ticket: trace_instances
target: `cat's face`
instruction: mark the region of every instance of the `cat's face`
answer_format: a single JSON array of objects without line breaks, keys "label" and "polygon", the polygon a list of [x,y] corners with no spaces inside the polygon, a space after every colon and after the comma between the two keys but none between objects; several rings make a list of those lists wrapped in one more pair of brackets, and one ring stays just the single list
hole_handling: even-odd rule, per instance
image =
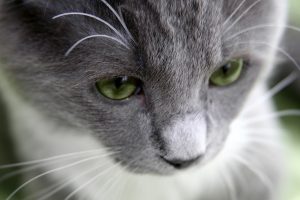
[{"label": "cat's face", "polygon": [[[282,16],[281,5],[275,0],[247,1],[229,0],[113,0],[106,2],[99,0],[63,0],[57,1],[34,0],[30,1],[8,1],[2,5],[0,26],[1,34],[2,52],[9,68],[14,74],[22,92],[42,108],[51,112],[54,117],[61,119],[66,123],[86,129],[94,135],[95,139],[110,150],[119,152],[112,158],[139,172],[167,174],[186,167],[191,164],[203,164],[213,159],[222,148],[230,131],[230,125],[242,107],[246,98],[271,54],[270,47],[258,42],[273,44],[278,37],[281,28],[265,29],[245,33],[235,37],[231,36],[246,28],[262,24],[278,24]],[[132,36],[127,32],[111,9],[114,8],[124,22]],[[93,35],[80,43],[65,55],[72,45],[81,39]],[[51,18],[63,13],[69,13],[68,15]],[[112,82],[103,81],[111,78]],[[113,26],[114,31],[107,23]]]}]

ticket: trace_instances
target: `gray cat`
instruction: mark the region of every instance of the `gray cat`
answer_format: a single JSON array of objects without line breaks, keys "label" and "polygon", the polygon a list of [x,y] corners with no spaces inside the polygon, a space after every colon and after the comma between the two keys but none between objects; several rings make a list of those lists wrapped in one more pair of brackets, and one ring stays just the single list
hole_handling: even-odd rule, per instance
[{"label": "gray cat", "polygon": [[[14,191],[6,200],[11,200],[22,189],[32,188],[28,199],[45,199],[130,200],[273,200],[278,198],[282,173],[279,129],[276,120],[267,118],[274,110],[269,102],[259,102],[266,92],[266,78],[274,65],[274,58],[286,18],[286,2],[278,0],[73,0],[2,0],[0,7],[0,52],[2,63],[0,86],[10,112],[14,138],[20,155],[25,161],[38,160],[20,165],[34,165],[26,182]],[[248,28],[267,24],[273,26],[244,31]]]}]

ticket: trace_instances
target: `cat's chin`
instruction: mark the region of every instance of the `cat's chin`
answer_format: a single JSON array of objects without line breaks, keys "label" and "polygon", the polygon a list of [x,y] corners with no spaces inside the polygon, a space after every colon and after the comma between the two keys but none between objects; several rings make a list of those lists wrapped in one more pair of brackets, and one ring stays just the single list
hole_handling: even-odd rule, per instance
[{"label": "cat's chin", "polygon": [[153,165],[146,165],[141,163],[131,164],[130,166],[130,164],[126,162],[122,162],[118,161],[119,164],[123,170],[131,174],[142,175],[148,175],[167,176],[171,176],[175,174],[179,171],[172,167],[167,165],[168,164],[161,164],[153,163]]},{"label": "cat's chin", "polygon": [[198,171],[204,168],[205,168],[206,165],[210,163],[210,162],[206,163],[200,163],[191,167],[184,169],[176,169],[172,167],[166,166],[164,169],[163,167],[159,168],[150,167],[146,168],[145,167],[141,168],[134,168],[136,169],[125,167],[124,170],[125,170],[129,173],[134,175],[147,176],[151,176],[168,177],[177,176],[175,175],[184,174],[193,171],[197,170]]},{"label": "cat's chin", "polygon": [[165,169],[165,170],[149,168],[148,169],[142,168],[133,170],[131,169],[125,168],[126,171],[132,174],[139,175],[144,175],[161,176],[171,176],[177,173],[179,171],[177,170],[169,170]]}]

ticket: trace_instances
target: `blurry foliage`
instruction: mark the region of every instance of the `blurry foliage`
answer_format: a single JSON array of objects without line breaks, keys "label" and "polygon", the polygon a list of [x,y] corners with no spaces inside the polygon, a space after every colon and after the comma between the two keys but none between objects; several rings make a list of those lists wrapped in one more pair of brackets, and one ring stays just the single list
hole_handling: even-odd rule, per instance
[{"label": "blurry foliage", "polygon": [[[300,117],[289,117],[282,118],[282,122],[286,130],[286,141],[288,165],[288,169],[289,175],[288,184],[286,187],[285,195],[281,200],[300,200]],[[296,109],[300,110],[300,82],[299,80],[286,89],[275,97],[275,103],[278,109],[279,110],[292,109]],[[286,48],[289,54],[300,64],[300,33],[293,31],[287,31],[287,44]],[[290,24],[300,27],[300,0],[290,0]],[[285,69],[281,71],[278,77],[284,77],[285,75],[284,70],[291,69],[294,69],[295,73],[298,71],[295,66],[291,63],[286,63],[280,66]]]},{"label": "blurry foliage", "polygon": [[[0,94],[0,164],[7,163],[14,163],[18,160],[15,158],[15,154],[12,141],[10,137],[9,132],[8,114],[4,106],[3,107],[4,103],[1,100],[1,92]],[[11,191],[11,188],[16,188],[18,185],[20,176],[16,176],[6,180],[8,181],[0,181],[0,199],[1,200],[5,199],[6,198],[1,198],[5,193],[9,194],[9,191]],[[7,174],[18,169],[14,169],[6,170],[0,169],[0,180],[1,180],[2,176]]]},{"label": "blurry foliage", "polygon": [[300,0],[290,0],[290,8],[291,20],[293,23],[300,24]]}]

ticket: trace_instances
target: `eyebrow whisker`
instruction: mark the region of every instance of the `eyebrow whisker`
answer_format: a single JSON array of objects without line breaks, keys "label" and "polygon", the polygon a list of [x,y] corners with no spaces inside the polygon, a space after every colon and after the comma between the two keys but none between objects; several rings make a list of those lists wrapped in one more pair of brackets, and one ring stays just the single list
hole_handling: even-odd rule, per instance
[{"label": "eyebrow whisker", "polygon": [[256,1],[247,8],[234,22],[223,32],[224,35],[234,27],[245,15],[259,3],[263,0],[258,0]]},{"label": "eyebrow whisker", "polygon": [[69,48],[69,49],[65,54],[65,56],[69,56],[70,53],[80,44],[86,40],[93,38],[104,38],[109,39],[115,41],[121,45],[128,49],[130,49],[127,45],[120,40],[114,37],[102,34],[98,34],[94,35],[91,35],[83,38],[78,41],[73,45]]},{"label": "eyebrow whisker", "polygon": [[132,35],[126,25],[123,19],[110,4],[105,0],[99,0],[106,5],[117,18],[118,20],[121,24],[127,33],[128,35],[132,40],[132,41],[136,42],[135,41]]},{"label": "eyebrow whisker", "polygon": [[67,16],[74,15],[84,16],[95,19],[96,20],[106,25],[107,26],[112,30],[119,36],[121,37],[124,42],[126,42],[126,40],[124,36],[114,27],[109,23],[101,18],[91,14],[80,12],[66,12],[68,13],[63,13],[55,16],[51,19],[56,19]]},{"label": "eyebrow whisker", "polygon": [[226,20],[223,24],[222,27],[223,25],[223,27],[227,25],[227,24],[239,10],[244,4],[246,1],[247,0],[243,0],[241,3],[240,5],[239,3],[239,5],[232,13]]}]

